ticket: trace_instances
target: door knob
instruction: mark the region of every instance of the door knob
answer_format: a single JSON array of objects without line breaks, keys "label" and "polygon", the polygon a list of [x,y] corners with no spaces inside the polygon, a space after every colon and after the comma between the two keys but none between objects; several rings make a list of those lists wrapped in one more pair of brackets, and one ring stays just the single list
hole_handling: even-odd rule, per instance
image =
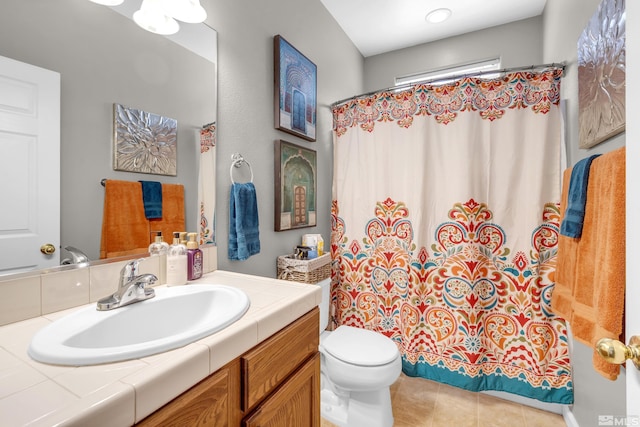
[{"label": "door knob", "polygon": [[48,255],[54,254],[56,250],[55,246],[49,243],[45,244],[43,244],[40,248],[40,250],[43,254]]},{"label": "door knob", "polygon": [[632,336],[629,341],[629,345],[626,345],[619,341],[607,338],[600,339],[596,344],[595,349],[599,355],[605,359],[608,363],[617,364],[623,364],[628,359],[632,360],[636,368],[640,370],[640,336]]}]

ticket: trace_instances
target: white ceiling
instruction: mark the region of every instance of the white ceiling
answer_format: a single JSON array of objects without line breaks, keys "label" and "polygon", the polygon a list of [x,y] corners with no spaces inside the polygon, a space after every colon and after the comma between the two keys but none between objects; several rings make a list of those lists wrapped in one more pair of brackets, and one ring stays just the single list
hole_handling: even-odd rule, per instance
[{"label": "white ceiling", "polygon": [[[321,0],[324,5],[363,55],[366,57],[482,29],[541,15],[547,0]],[[438,8],[448,8],[453,12],[450,18],[442,23],[432,24],[425,20],[426,13]]]}]

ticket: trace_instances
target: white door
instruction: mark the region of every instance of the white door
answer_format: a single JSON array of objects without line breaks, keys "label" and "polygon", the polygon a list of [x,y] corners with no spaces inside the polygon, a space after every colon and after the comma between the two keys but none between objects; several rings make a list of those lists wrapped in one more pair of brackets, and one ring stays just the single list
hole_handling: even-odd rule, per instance
[{"label": "white door", "polygon": [[[635,269],[640,255],[640,120],[640,82],[638,78],[640,70],[640,2],[634,1],[626,1],[626,52],[627,56],[626,85],[626,219],[626,316],[625,333],[628,341],[631,336],[640,336],[640,282],[639,271]],[[627,417],[628,425],[640,425],[640,371],[628,360],[626,366],[627,400]]]},{"label": "white door", "polygon": [[[59,264],[60,201],[60,77],[58,73],[0,56],[0,274],[25,271]],[[55,253],[46,254],[51,248],[55,249]],[[45,249],[41,250],[42,245],[52,245]]]}]

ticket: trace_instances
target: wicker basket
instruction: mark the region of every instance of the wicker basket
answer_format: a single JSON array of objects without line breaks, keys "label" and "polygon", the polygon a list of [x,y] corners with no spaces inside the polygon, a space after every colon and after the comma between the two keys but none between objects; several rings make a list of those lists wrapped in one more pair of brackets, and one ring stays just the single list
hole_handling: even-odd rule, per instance
[{"label": "wicker basket", "polygon": [[277,260],[277,276],[279,279],[314,284],[329,277],[331,268],[330,261],[330,254],[326,253],[319,257],[309,260],[303,260],[297,259],[292,255],[279,256]]}]

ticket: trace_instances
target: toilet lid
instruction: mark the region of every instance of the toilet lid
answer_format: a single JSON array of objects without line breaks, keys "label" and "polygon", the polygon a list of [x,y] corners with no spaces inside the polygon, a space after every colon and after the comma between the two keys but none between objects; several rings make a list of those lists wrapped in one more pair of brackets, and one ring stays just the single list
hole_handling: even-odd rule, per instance
[{"label": "toilet lid", "polygon": [[348,363],[361,366],[378,366],[388,364],[397,358],[399,354],[397,347],[392,340],[381,334],[368,330],[343,325],[339,327],[328,336],[322,344],[323,349],[336,358]]}]

